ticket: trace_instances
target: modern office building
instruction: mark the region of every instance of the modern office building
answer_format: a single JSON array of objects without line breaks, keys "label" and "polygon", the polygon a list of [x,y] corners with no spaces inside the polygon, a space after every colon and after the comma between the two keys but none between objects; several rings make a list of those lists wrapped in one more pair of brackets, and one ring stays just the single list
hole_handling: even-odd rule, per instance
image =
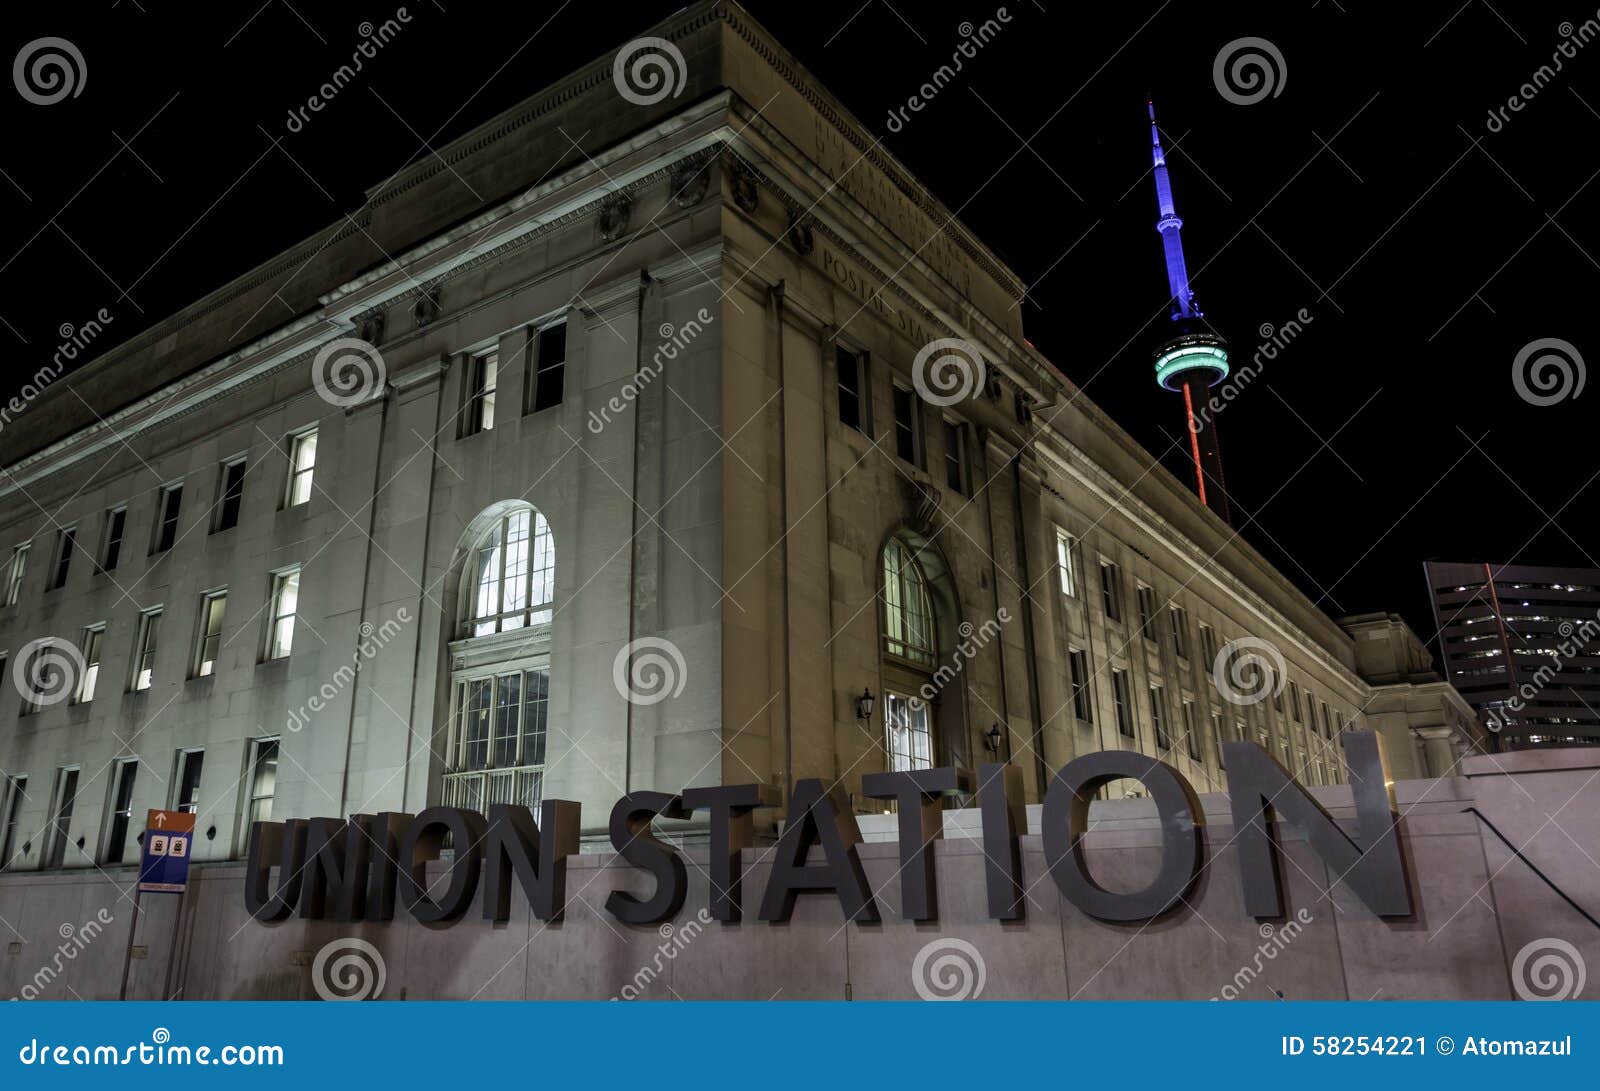
[{"label": "modern office building", "polygon": [[[1135,441],[1022,336],[1021,281],[737,4],[698,3],[649,31],[668,82],[647,93],[628,84],[635,39],[383,182],[356,212],[46,388],[0,434],[0,542],[9,552],[0,631],[10,685],[0,695],[5,865],[0,910],[26,930],[75,912],[106,881],[127,884],[147,807],[194,811],[196,868],[234,895],[251,821],[558,799],[580,802],[585,847],[603,846],[610,805],[625,791],[759,781],[784,801],[798,777],[840,785],[868,827],[888,832],[865,773],[1006,760],[1020,767],[1029,805],[1075,755],[1121,748],[1161,757],[1205,793],[1223,788],[1222,742],[1258,741],[1333,807],[1348,804],[1339,733],[1376,731],[1394,781],[1458,777],[1483,738],[1473,715],[1396,614],[1331,619]],[[234,931],[234,910],[198,911],[192,893],[175,928],[185,953],[153,983],[134,965],[134,992],[269,995],[293,989],[302,938]],[[412,996],[478,994],[436,976]],[[1477,831],[1451,829],[1433,844],[1479,847]],[[469,948],[443,946],[439,961],[478,965]],[[598,976],[572,993],[615,991]],[[703,826],[673,827],[691,845]]]},{"label": "modern office building", "polygon": [[1600,745],[1600,569],[1476,563],[1427,562],[1425,568],[1448,679],[1479,714],[1482,725],[1498,738],[1501,749]]}]

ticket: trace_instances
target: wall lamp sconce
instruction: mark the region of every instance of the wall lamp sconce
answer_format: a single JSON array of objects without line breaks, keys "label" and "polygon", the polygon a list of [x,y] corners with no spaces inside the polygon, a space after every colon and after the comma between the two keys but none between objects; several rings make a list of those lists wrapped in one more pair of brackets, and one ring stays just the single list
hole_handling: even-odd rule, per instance
[{"label": "wall lamp sconce", "polygon": [[998,753],[1002,735],[1002,731],[998,723],[994,723],[988,731],[983,734],[984,747],[992,754]]},{"label": "wall lamp sconce", "polygon": [[869,688],[864,688],[863,693],[855,699],[857,719],[866,720],[871,718],[875,697]]}]

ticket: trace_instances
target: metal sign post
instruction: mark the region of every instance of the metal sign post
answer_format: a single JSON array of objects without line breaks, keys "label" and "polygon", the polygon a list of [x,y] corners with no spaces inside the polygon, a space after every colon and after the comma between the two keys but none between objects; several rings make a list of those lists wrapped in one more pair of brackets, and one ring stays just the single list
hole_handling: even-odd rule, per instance
[{"label": "metal sign post", "polygon": [[130,927],[119,999],[126,999],[132,956],[140,918],[139,904],[144,892],[180,894],[178,911],[181,917],[182,897],[186,891],[196,815],[188,812],[152,809],[147,812],[147,824],[143,837],[139,879],[136,887],[134,919]]}]

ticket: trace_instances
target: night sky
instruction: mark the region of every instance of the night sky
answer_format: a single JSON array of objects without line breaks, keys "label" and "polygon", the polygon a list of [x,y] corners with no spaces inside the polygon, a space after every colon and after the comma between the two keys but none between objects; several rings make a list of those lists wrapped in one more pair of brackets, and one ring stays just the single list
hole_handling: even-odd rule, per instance
[{"label": "night sky", "polygon": [[[1593,300],[1599,283],[1600,37],[1581,45],[1562,26],[1596,16],[1594,6],[1475,0],[1411,4],[1292,0],[1256,4],[1008,2],[1009,21],[928,108],[891,133],[886,120],[954,51],[965,23],[993,18],[1000,4],[748,2],[749,9],[1031,286],[1024,316],[1030,340],[1174,472],[1185,473],[1179,403],[1152,381],[1151,351],[1169,328],[1143,104],[1153,94],[1165,135],[1194,286],[1212,324],[1231,340],[1236,367],[1256,351],[1262,325],[1280,327],[1304,308],[1313,322],[1220,417],[1228,483],[1241,533],[1332,615],[1399,608],[1425,638],[1434,633],[1420,564],[1426,558],[1593,565],[1597,460],[1591,440],[1600,390],[1537,407],[1518,395],[1512,365],[1525,345],[1555,337],[1600,361]],[[672,12],[679,4],[479,4],[410,0],[411,23],[310,126],[286,134],[286,116],[352,54],[362,22],[392,18],[397,5],[288,2],[200,5],[110,1],[8,9],[6,56],[43,35],[68,39],[83,53],[86,75],[76,97],[40,107],[6,87],[0,99],[8,139],[0,160],[0,334],[11,388],[51,357],[61,324],[80,325],[103,306],[113,314],[112,339],[120,341],[360,206],[367,187]],[[1273,94],[1243,106],[1219,93],[1212,65],[1228,43],[1263,38],[1284,58]],[[1562,61],[1520,109],[1489,122],[1555,56]]]}]

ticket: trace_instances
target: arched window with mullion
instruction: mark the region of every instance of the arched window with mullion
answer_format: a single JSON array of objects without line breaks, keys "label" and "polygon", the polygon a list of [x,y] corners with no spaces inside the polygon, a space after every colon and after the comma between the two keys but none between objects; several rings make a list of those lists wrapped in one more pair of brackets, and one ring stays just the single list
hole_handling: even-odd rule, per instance
[{"label": "arched window with mullion", "polygon": [[543,515],[534,509],[522,509],[503,516],[482,536],[473,553],[474,586],[466,636],[484,636],[550,622],[552,614],[554,579],[554,552],[549,527]]}]

